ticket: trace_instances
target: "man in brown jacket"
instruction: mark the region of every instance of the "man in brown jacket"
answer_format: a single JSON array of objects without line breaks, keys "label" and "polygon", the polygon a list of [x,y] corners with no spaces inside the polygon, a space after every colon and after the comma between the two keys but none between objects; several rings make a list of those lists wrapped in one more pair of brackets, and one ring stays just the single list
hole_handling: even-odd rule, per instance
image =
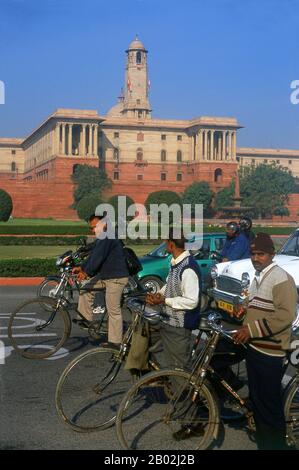
[{"label": "man in brown jacket", "polygon": [[235,344],[248,343],[248,347],[245,355],[247,369],[249,390],[257,432],[256,436],[259,449],[286,449],[285,434],[286,434],[281,385],[285,352],[290,347],[291,325],[295,317],[297,298],[297,291],[293,278],[273,262],[274,252],[274,245],[269,235],[259,232],[251,244],[251,261],[256,270],[255,277],[249,289],[249,301],[246,316],[243,325],[234,336]]}]

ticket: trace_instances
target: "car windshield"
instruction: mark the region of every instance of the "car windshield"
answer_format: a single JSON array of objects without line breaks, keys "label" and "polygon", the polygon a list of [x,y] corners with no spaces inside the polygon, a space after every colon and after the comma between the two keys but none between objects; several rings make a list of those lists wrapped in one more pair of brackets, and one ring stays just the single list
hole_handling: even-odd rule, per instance
[{"label": "car windshield", "polygon": [[280,254],[292,256],[299,256],[299,231],[296,231],[285,243],[282,247],[278,252],[278,254]]},{"label": "car windshield", "polygon": [[[195,245],[195,250],[196,254],[200,249],[207,249],[209,252],[210,240],[206,240],[202,241],[203,240],[193,236],[191,236],[187,238],[189,243],[193,243],[197,242]],[[164,242],[156,248],[150,252],[149,251],[148,256],[155,257],[164,258],[170,255],[166,251],[166,243]],[[189,246],[189,251],[193,252],[192,248],[193,247]],[[205,241],[206,243],[209,246],[205,246]]]},{"label": "car windshield", "polygon": [[166,251],[166,243],[164,242],[156,248],[150,252],[149,251],[148,256],[155,257],[164,258],[168,256],[169,255]]}]

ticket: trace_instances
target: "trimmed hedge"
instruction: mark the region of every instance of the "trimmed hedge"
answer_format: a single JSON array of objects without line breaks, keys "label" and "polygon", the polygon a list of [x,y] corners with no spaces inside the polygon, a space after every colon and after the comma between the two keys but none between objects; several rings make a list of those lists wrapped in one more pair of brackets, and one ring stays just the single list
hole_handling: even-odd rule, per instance
[{"label": "trimmed hedge", "polygon": [[75,235],[87,235],[89,232],[89,228],[86,224],[81,226],[67,225],[61,225],[57,224],[52,226],[46,225],[34,226],[30,225],[26,226],[19,225],[0,225],[0,234],[23,235]]},{"label": "trimmed hedge", "polygon": [[0,277],[44,277],[50,275],[54,275],[58,273],[57,267],[55,265],[55,259],[10,259],[6,260],[0,260]]},{"label": "trimmed hedge", "polygon": [[87,238],[85,236],[77,237],[20,237],[10,236],[12,237],[7,236],[3,237],[0,236],[0,246],[24,245],[28,246],[28,245],[32,246],[36,245],[45,246],[62,246],[75,245],[80,246],[80,240]]}]

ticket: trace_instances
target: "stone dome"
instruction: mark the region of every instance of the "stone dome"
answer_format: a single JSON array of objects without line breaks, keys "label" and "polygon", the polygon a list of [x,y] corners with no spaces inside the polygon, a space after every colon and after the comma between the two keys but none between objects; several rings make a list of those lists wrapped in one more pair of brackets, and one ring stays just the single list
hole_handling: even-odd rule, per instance
[{"label": "stone dome", "polygon": [[136,37],[130,44],[128,50],[134,50],[138,49],[141,50],[145,50],[145,48],[141,41],[139,40],[137,36]]},{"label": "stone dome", "polygon": [[120,101],[111,108],[109,110],[107,113],[107,116],[112,117],[118,117],[122,116],[122,113],[124,106],[123,102]]}]

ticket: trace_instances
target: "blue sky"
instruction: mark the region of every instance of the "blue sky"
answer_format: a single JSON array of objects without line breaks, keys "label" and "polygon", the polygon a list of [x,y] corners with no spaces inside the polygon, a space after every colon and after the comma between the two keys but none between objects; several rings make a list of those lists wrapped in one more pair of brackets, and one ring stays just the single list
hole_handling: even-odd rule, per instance
[{"label": "blue sky", "polygon": [[245,128],[239,131],[237,146],[299,148],[299,106],[290,103],[290,83],[299,78],[299,2],[295,0],[82,0],[0,0],[0,80],[4,81],[6,88],[6,103],[0,106],[0,137],[24,137],[58,107],[67,107],[96,109],[103,115],[114,104],[124,81],[125,50],[137,33],[149,52],[148,56],[151,85],[150,99],[154,118],[187,119],[203,115],[236,117]]}]

